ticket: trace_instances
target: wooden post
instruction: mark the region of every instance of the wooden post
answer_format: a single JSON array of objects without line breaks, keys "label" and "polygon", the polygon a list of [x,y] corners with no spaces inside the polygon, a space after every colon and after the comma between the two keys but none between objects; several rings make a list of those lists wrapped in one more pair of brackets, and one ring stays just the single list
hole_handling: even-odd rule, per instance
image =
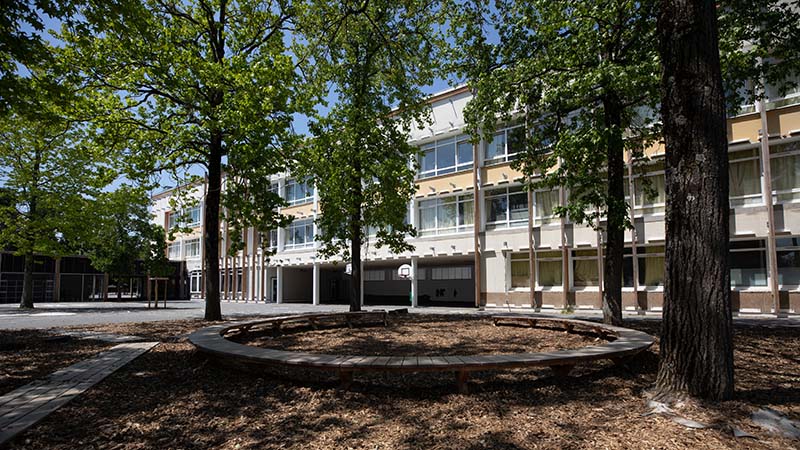
[{"label": "wooden post", "polygon": [[781,312],[780,303],[780,294],[778,280],[778,272],[774,207],[774,202],[772,194],[771,171],[771,163],[769,147],[769,137],[768,122],[765,102],[761,98],[759,105],[761,125],[760,136],[761,143],[760,148],[760,156],[763,168],[762,191],[762,198],[767,211],[768,239],[767,238],[768,268],[768,279],[773,302],[774,314],[778,317],[786,317],[786,314]]},{"label": "wooden post", "polygon": [[146,277],[146,282],[145,291],[148,302],[148,309],[151,308],[151,299],[150,282],[150,278],[149,273]]},{"label": "wooden post", "polygon": [[158,297],[159,299],[158,290],[158,280],[156,277],[155,282],[155,301],[154,306],[155,304],[155,309],[158,309]]},{"label": "wooden post", "polygon": [[529,274],[530,296],[530,304],[532,308],[537,308],[535,297],[535,240],[533,235],[534,221],[534,194],[531,188],[531,180],[529,179],[527,196],[528,204],[528,237],[529,259]]},{"label": "wooden post", "polygon": [[633,165],[632,156],[629,152],[627,165],[628,175],[631,222],[633,226],[631,230],[631,243],[632,247],[631,251],[633,263],[632,266],[633,278],[634,296],[637,314],[645,314],[645,308],[641,308],[639,301],[639,274],[637,249],[638,243],[638,236],[635,224],[635,185],[633,177]]},{"label": "wooden post", "polygon": [[262,247],[261,256],[261,286],[260,295],[262,300],[266,303],[267,295],[266,274],[265,257],[265,253]]},{"label": "wooden post", "polygon": [[[569,307],[569,288],[570,284],[569,282],[570,266],[569,261],[570,251],[568,245],[566,233],[566,218],[561,216],[560,221],[561,242],[562,250],[562,294],[563,306],[565,309]],[[559,188],[559,199],[560,205],[564,205],[566,202],[566,191],[563,186]]]},{"label": "wooden post", "polygon": [[234,301],[238,303],[238,294],[239,282],[238,277],[237,264],[238,254],[231,257],[232,261],[232,296]]},{"label": "wooden post", "polygon": [[481,300],[482,287],[481,278],[482,273],[481,266],[481,255],[480,240],[481,214],[479,190],[481,181],[479,171],[480,145],[476,143],[473,147],[473,227],[474,267],[475,306],[480,307],[482,303]]},{"label": "wooden post", "polygon": [[[600,221],[599,216],[596,220],[596,224],[597,230],[596,229],[597,239],[597,254],[598,276],[598,281],[599,303],[600,308],[603,308],[603,292],[604,286],[603,282],[604,278],[603,251],[603,246],[602,231],[600,228]],[[599,208],[598,213],[599,215]]]},{"label": "wooden post", "polygon": [[230,285],[229,274],[229,267],[228,244],[228,228],[226,223],[225,229],[224,236],[222,240],[222,251],[224,268],[223,275],[223,297],[225,300],[229,300],[228,294]]},{"label": "wooden post", "polygon": [[165,285],[164,290],[164,298],[163,296],[164,304],[163,306],[166,310],[167,306],[167,302],[168,284],[168,279],[165,279],[164,282]]},{"label": "wooden post", "polygon": [[246,304],[248,300],[248,279],[247,274],[248,270],[247,265],[247,261],[248,239],[249,231],[245,228],[243,235],[243,245],[241,261],[242,275],[241,289],[242,293],[242,299]]}]

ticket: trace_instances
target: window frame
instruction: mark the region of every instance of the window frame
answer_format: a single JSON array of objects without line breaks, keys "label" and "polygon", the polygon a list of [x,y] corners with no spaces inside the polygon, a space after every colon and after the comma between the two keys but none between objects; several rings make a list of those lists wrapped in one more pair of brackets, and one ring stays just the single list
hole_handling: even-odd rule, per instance
[{"label": "window frame", "polygon": [[[293,178],[290,178],[285,181],[283,191],[283,197],[290,206],[295,206],[310,203],[314,201],[315,186],[308,180],[299,181]],[[304,188],[305,197],[297,197],[296,191],[301,188]],[[293,194],[294,198],[289,198],[289,191],[290,185],[293,189]]]},{"label": "window frame", "polygon": [[[313,219],[309,218],[310,219],[295,220],[285,228],[284,245],[284,250],[291,250],[313,248],[314,246],[315,239]],[[304,238],[303,242],[294,242],[295,234],[293,230],[301,227],[305,229],[303,234]],[[311,239],[308,241],[308,227],[310,227],[311,231],[310,233]]]},{"label": "window frame", "polygon": [[[509,135],[511,131],[521,128],[524,136],[524,124],[517,124],[515,125],[507,125],[497,130],[492,136],[492,140],[485,142],[483,152],[484,166],[496,165],[506,163],[515,160],[520,151],[518,150],[512,153],[509,153]],[[488,158],[488,151],[489,147],[496,137],[502,134],[504,140],[503,147],[503,154],[499,153],[492,158]]]},{"label": "window frame", "polygon": [[[201,254],[201,249],[200,238],[193,238],[182,241],[183,248],[182,251],[185,258],[199,258]],[[194,247],[196,244],[197,250],[196,254],[188,254],[188,250],[190,246]]]},{"label": "window frame", "polygon": [[[795,139],[790,142],[782,142],[774,146],[770,144],[769,154],[771,167],[773,167],[775,160],[780,158],[793,157],[800,159],[800,140]],[[774,172],[772,172],[773,179],[769,180],[772,187],[772,201],[776,204],[791,204],[800,203],[800,186],[794,187],[787,189],[780,190],[775,189]],[[786,151],[777,151],[773,153],[773,148],[776,149],[790,146],[794,147]],[[785,201],[780,198],[781,195],[788,195],[794,198]],[[800,176],[797,177],[798,181],[800,181]]]},{"label": "window frame", "polygon": [[[467,193],[429,199],[418,200],[416,209],[417,219],[417,226],[420,237],[435,236],[463,233],[473,230],[475,220],[474,213],[471,224],[465,223],[463,218],[459,215],[460,205],[475,201],[475,197],[473,193]],[[456,213],[455,220],[455,226],[447,227],[439,227],[439,209],[449,204],[454,204]],[[434,209],[434,227],[423,229],[421,217],[423,209]],[[433,203],[433,206],[427,206],[428,203]]]},{"label": "window frame", "polygon": [[[438,139],[420,146],[420,153],[418,157],[418,163],[419,169],[417,173],[417,179],[424,179],[471,170],[474,165],[474,158],[472,153],[470,153],[470,160],[465,162],[461,162],[459,156],[459,145],[465,143],[469,143],[469,136],[465,134],[458,135],[446,138]],[[453,147],[453,165],[442,167],[439,166],[439,149],[451,144]],[[424,170],[422,162],[426,153],[433,150],[434,158],[434,169]]]},{"label": "window frame", "polygon": [[[528,216],[530,213],[530,204],[528,204],[527,192],[521,184],[516,186],[508,186],[485,191],[484,198],[484,207],[486,214],[485,227],[487,231],[499,229],[526,227],[528,223]],[[511,195],[524,195],[526,207],[525,209],[526,213],[524,219],[511,219]],[[505,198],[505,220],[489,221],[490,207],[492,200]]]}]

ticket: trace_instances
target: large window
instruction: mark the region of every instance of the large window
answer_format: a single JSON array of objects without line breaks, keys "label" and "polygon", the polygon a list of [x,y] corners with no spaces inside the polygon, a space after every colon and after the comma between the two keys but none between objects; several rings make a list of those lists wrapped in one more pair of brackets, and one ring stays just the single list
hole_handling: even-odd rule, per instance
[{"label": "large window", "polygon": [[750,240],[748,241],[730,241],[730,261],[731,283],[731,287],[767,286],[767,267],[766,258],[767,254],[764,241],[760,240]]},{"label": "large window", "polygon": [[511,275],[511,288],[530,288],[530,264],[528,256],[528,253],[515,253],[511,255],[510,265]]},{"label": "large window", "polygon": [[312,202],[314,194],[313,186],[310,181],[299,181],[292,179],[287,179],[285,186],[285,200],[291,205],[297,205]]},{"label": "large window", "polygon": [[524,127],[520,125],[502,129],[495,133],[491,140],[486,143],[484,157],[486,165],[510,161],[516,158],[517,153],[521,151],[524,147]]},{"label": "large window", "polygon": [[169,228],[182,227],[194,228],[201,226],[201,206],[197,205],[178,212],[170,213],[169,218]]},{"label": "large window", "polygon": [[663,286],[665,267],[664,246],[647,246],[645,247],[638,247],[637,254],[639,265],[638,269],[639,273],[639,283],[640,287],[656,287]]},{"label": "large window", "polygon": [[268,235],[268,242],[267,249],[269,250],[273,250],[277,249],[278,245],[278,230],[276,229],[272,229],[274,230],[269,230]]},{"label": "large window", "polygon": [[762,204],[759,154],[757,148],[745,149],[747,150],[733,151],[729,152],[729,186],[730,206],[733,207]]},{"label": "large window", "polygon": [[485,202],[487,214],[486,222],[486,228],[491,229],[522,226],[526,226],[528,219],[528,210],[527,194],[520,185],[520,187],[503,188],[486,192]]},{"label": "large window", "polygon": [[473,194],[462,195],[419,201],[418,206],[418,226],[420,236],[426,236],[462,232],[472,228],[474,220]]},{"label": "large window", "polygon": [[422,146],[421,150],[420,161],[419,178],[426,178],[450,173],[469,169],[472,167],[473,159],[472,145],[469,141],[468,135],[462,135],[455,138],[444,139]]},{"label": "large window", "polygon": [[364,270],[364,281],[385,281],[385,270]]},{"label": "large window", "polygon": [[286,228],[285,245],[285,249],[292,249],[312,247],[314,243],[313,224],[313,219],[307,219],[303,220],[296,220]]},{"label": "large window", "polygon": [[596,249],[590,249],[586,250],[575,250],[572,252],[573,272],[573,286],[580,287],[599,286],[598,257],[598,253]]},{"label": "large window", "polygon": [[787,83],[774,84],[768,83],[765,87],[768,102],[767,107],[770,108],[775,108],[800,103],[800,75],[795,75],[794,78],[787,80]]},{"label": "large window", "polygon": [[642,214],[663,213],[665,210],[666,197],[665,180],[665,175],[663,170],[649,172],[635,176],[634,183],[636,214]]},{"label": "large window", "polygon": [[773,195],[778,203],[800,202],[800,141],[795,141],[787,144],[770,146],[771,160],[771,170]]},{"label": "large window", "polygon": [[453,266],[451,267],[434,267],[430,268],[431,272],[431,280],[467,280],[472,279],[472,266]]},{"label": "large window", "polygon": [[186,257],[200,257],[200,238],[193,239],[187,240],[183,242],[184,248],[184,252]]},{"label": "large window", "polygon": [[202,289],[202,273],[199,269],[194,271],[190,272],[190,293],[201,293]]},{"label": "large window", "polygon": [[174,242],[168,245],[168,258],[171,260],[177,260],[181,259],[181,242]]},{"label": "large window", "polygon": [[776,239],[778,270],[778,280],[780,285],[785,286],[800,286],[800,237],[797,236],[793,237]]},{"label": "large window", "polygon": [[547,224],[558,220],[558,216],[554,212],[555,207],[559,206],[559,190],[550,190],[548,191],[534,191],[534,213],[535,225]]},{"label": "large window", "polygon": [[562,286],[562,251],[541,251],[536,253],[537,271],[537,285],[545,289]]}]

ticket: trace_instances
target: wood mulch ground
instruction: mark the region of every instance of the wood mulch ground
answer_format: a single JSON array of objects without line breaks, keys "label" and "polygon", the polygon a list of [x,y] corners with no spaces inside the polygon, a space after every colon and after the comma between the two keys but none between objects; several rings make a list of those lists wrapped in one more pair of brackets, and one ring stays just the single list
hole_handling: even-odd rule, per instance
[{"label": "wood mulch ground", "polygon": [[249,345],[289,351],[297,351],[338,355],[362,355],[367,356],[390,355],[440,356],[540,352],[579,348],[604,343],[595,334],[566,333],[559,327],[532,328],[517,326],[494,326],[490,319],[473,317],[431,316],[409,315],[391,319],[388,326],[345,328],[333,328],[314,330],[304,326],[292,329],[287,333],[274,338],[271,328],[256,330],[246,334],[235,336],[233,340]]},{"label": "wood mulch ground", "polygon": [[[162,448],[176,449],[345,448],[387,449],[408,448],[445,449],[595,449],[667,449],[698,448],[773,449],[800,448],[800,442],[775,437],[752,425],[748,418],[753,409],[770,406],[797,421],[800,417],[800,338],[798,329],[735,327],[737,399],[717,405],[693,405],[690,418],[718,425],[713,429],[692,430],[661,416],[641,416],[646,410],[646,391],[654,382],[658,361],[656,347],[622,368],[605,363],[579,368],[568,378],[557,378],[547,368],[477,374],[470,382],[470,395],[458,395],[452,377],[382,375],[365,379],[358,376],[352,390],[342,392],[333,381],[298,372],[250,374],[211,364],[193,351],[193,346],[178,336],[154,348],[30,430],[9,445],[14,449],[139,449]],[[146,327],[153,336],[170,337],[201,325],[197,322],[174,323],[159,328],[160,324],[135,324],[130,327]],[[655,335],[658,331],[658,323],[634,322],[632,326]],[[731,437],[729,424],[755,435],[756,439]],[[125,334],[139,334],[135,330],[125,329]]]},{"label": "wood mulch ground", "polygon": [[0,395],[10,392],[30,382],[43,377],[59,369],[73,364],[90,357],[113,344],[90,340],[83,340],[76,338],[55,336],[32,330],[5,330],[0,333]]}]

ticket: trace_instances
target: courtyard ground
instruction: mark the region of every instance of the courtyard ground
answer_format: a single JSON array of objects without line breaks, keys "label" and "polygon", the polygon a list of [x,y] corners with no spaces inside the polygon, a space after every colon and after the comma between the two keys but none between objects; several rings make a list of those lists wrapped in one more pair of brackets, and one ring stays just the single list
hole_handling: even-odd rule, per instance
[{"label": "courtyard ground", "polygon": [[[748,418],[756,408],[769,407],[800,420],[800,334],[796,328],[737,323],[735,331],[737,392],[735,400],[711,407],[700,405],[685,412],[692,418],[712,425],[712,429],[689,429],[661,416],[646,416],[646,391],[653,383],[657,367],[657,346],[622,368],[605,363],[594,367],[579,367],[569,378],[557,378],[548,370],[519,370],[478,374],[470,381],[470,395],[458,395],[451,375],[379,375],[360,377],[350,391],[341,391],[333,379],[308,372],[265,371],[259,374],[237,372],[212,364],[194,352],[185,335],[205,323],[191,320],[138,324],[112,324],[80,328],[158,338],[162,343],[16,439],[9,448],[44,449],[102,448],[124,449],[181,448],[364,448],[375,449],[412,448],[472,449],[485,448],[715,448],[800,448],[800,442],[775,437],[752,425]],[[629,326],[657,335],[659,323],[655,321],[631,321]],[[734,438],[729,430],[732,425],[752,434],[756,438]],[[0,352],[0,365],[4,365],[7,352]]]}]

